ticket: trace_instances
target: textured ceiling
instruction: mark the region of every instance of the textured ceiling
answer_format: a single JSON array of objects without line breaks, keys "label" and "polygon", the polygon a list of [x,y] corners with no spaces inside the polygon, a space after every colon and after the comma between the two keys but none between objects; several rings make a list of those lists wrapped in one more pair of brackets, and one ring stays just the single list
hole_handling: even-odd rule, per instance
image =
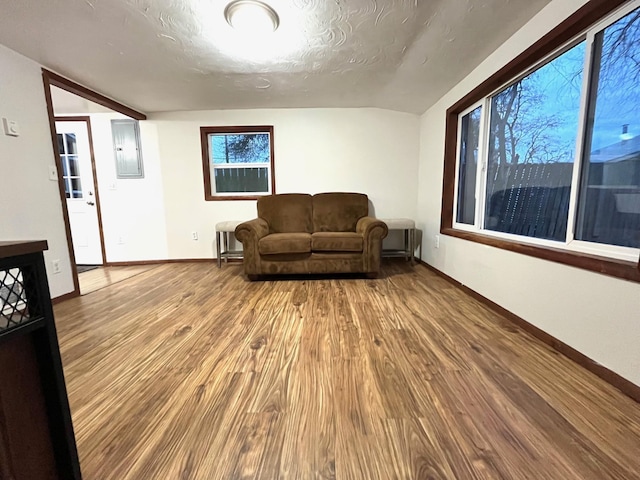
[{"label": "textured ceiling", "polygon": [[75,81],[144,112],[183,110],[278,107],[379,107],[421,114],[551,0],[268,0],[282,18],[280,28],[270,37],[247,42],[229,28],[221,14],[229,0],[0,0],[0,43]]}]

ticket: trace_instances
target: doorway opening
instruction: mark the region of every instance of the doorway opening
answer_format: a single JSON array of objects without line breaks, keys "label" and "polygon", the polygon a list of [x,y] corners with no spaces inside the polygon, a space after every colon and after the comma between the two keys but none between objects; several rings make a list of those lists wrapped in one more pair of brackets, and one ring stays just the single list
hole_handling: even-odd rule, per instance
[{"label": "doorway opening", "polygon": [[47,70],[43,69],[43,76],[45,95],[49,117],[63,216],[65,224],[69,256],[71,261],[74,291],[64,297],[79,296],[81,291],[78,273],[108,265],[104,236],[91,119],[92,115],[105,113],[123,115],[136,120],[146,120],[145,115],[89,89]]}]

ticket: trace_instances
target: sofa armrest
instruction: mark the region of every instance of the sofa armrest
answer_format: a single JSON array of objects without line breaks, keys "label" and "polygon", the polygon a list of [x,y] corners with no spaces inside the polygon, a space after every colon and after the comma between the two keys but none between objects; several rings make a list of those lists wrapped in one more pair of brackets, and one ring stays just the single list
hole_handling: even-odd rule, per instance
[{"label": "sofa armrest", "polygon": [[363,263],[364,271],[368,273],[377,273],[380,269],[382,246],[382,240],[388,235],[388,226],[383,222],[373,217],[367,216],[359,219],[356,226],[356,232],[363,234],[363,243],[364,247],[363,254]]},{"label": "sofa armrest", "polygon": [[243,262],[246,275],[256,275],[260,273],[260,256],[258,246],[258,241],[269,233],[269,228],[267,223],[264,219],[256,218],[242,223],[235,228],[235,236],[243,245]]},{"label": "sofa armrest", "polygon": [[235,230],[235,236],[241,243],[245,244],[245,238],[248,242],[253,236],[257,240],[265,236],[269,233],[269,228],[267,222],[261,218],[256,218],[252,220],[244,222],[237,226]]},{"label": "sofa armrest", "polygon": [[381,240],[387,236],[388,232],[388,228],[386,224],[380,220],[370,216],[366,216],[359,219],[356,226],[356,232],[363,234],[365,238],[371,235],[377,237]]}]

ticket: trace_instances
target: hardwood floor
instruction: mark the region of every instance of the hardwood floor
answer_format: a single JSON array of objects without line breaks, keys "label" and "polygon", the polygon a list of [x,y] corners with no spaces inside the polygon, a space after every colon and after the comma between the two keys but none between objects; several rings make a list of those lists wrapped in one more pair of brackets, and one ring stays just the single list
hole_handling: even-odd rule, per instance
[{"label": "hardwood floor", "polygon": [[85,295],[132,277],[151,269],[157,267],[157,265],[142,265],[138,266],[129,266],[101,267],[78,274],[81,295]]},{"label": "hardwood floor", "polygon": [[190,479],[293,478],[382,479],[638,479],[640,474],[640,405],[518,328],[419,264],[413,268],[401,261],[386,261],[382,279],[290,279],[250,283],[241,276],[241,266],[231,264],[220,269],[206,263],[163,265],[87,295],[56,305],[55,313],[84,479]]}]

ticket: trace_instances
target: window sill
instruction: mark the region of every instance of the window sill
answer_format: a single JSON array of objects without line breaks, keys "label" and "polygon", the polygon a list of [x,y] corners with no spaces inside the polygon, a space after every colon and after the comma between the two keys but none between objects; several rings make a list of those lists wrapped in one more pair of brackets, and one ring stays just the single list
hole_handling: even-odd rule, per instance
[{"label": "window sill", "polygon": [[221,196],[205,195],[205,201],[221,201],[234,200],[232,201],[239,200],[256,200],[261,197],[267,195],[255,195],[249,196],[235,195]]},{"label": "window sill", "polygon": [[609,258],[601,256],[556,248],[527,244],[452,228],[441,228],[441,234],[459,238],[526,255],[591,271],[626,280],[640,283],[640,263]]}]

